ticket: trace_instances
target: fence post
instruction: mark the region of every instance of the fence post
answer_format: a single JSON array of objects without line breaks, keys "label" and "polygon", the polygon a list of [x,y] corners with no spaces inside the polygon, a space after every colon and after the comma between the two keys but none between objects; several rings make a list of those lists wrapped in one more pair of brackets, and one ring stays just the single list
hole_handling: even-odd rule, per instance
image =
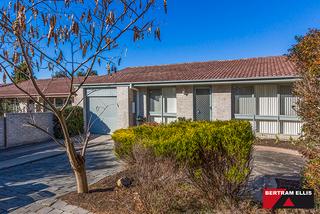
[{"label": "fence post", "polygon": [[4,148],[7,148],[7,130],[6,115],[7,117],[6,113],[4,113],[3,118],[3,125],[4,139]]}]

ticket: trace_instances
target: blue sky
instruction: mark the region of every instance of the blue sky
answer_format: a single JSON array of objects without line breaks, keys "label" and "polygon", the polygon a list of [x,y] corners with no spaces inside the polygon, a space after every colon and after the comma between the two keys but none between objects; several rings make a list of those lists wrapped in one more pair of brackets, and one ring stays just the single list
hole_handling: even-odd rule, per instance
[{"label": "blue sky", "polygon": [[[157,18],[157,22],[161,28],[161,41],[157,41],[152,37],[136,43],[132,43],[132,36],[125,36],[122,40],[121,47],[126,50],[122,58],[122,62],[118,69],[133,66],[155,65],[188,62],[245,58],[267,56],[284,55],[295,41],[294,36],[305,34],[309,28],[320,28],[320,4],[319,0],[205,0],[200,1],[188,0],[167,0],[168,4],[168,14],[164,15],[163,10],[156,9],[154,14]],[[105,65],[101,66],[96,65],[95,68],[101,75],[106,73]],[[36,74],[38,78],[44,78],[52,76],[50,72]]]},{"label": "blue sky", "polygon": [[129,45],[127,55],[123,59],[122,67],[163,64],[198,61],[230,59],[277,55],[285,54],[290,46],[295,43],[294,36],[305,34],[309,28],[319,27],[320,23],[320,0],[213,0],[209,1],[173,0],[168,0],[168,14],[160,19],[162,37],[162,41],[158,42],[151,39],[135,44]]}]

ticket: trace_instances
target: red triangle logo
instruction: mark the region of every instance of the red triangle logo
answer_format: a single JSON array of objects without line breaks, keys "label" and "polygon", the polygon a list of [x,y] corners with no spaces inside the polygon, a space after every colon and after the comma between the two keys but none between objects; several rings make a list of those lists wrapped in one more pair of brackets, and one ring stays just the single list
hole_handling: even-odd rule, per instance
[{"label": "red triangle logo", "polygon": [[285,207],[294,207],[295,206],[291,199],[289,198],[288,198],[283,205]]}]

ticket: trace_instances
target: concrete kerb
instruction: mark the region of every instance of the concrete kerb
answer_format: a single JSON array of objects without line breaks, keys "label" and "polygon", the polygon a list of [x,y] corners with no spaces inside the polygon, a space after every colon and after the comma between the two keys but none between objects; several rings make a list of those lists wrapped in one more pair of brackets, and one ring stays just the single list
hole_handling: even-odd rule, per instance
[{"label": "concrete kerb", "polygon": [[254,148],[257,151],[265,151],[276,152],[288,154],[293,155],[299,156],[303,156],[302,154],[295,150],[283,148],[268,146],[255,145]]}]

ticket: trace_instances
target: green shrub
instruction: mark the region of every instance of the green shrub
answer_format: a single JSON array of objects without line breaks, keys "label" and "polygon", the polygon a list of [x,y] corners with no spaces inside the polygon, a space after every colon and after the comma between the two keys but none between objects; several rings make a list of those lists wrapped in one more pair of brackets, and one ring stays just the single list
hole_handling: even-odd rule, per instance
[{"label": "green shrub", "polygon": [[320,208],[320,157],[317,157],[317,158],[310,160],[306,167],[304,171],[304,176],[303,174],[304,180],[304,185],[307,189],[308,188],[314,189],[315,193],[316,203],[318,208]]},{"label": "green shrub", "polygon": [[200,150],[204,147],[205,149],[214,151],[218,149],[222,149],[228,152],[228,155],[238,159],[246,156],[250,150],[252,146],[254,136],[249,122],[232,120],[230,121],[198,122],[182,121],[176,122],[166,125],[151,126],[147,125],[143,125],[127,129],[122,129],[115,132],[112,137],[116,145],[115,151],[119,158],[126,157],[131,154],[133,143],[142,143],[144,146],[153,148],[156,155],[169,156],[173,156],[178,160],[182,162],[186,161],[191,164],[201,164]]},{"label": "green shrub", "polygon": [[[63,114],[66,119],[67,126],[69,131],[69,135],[72,136],[70,137],[78,135],[84,132],[84,125],[83,112],[83,108],[78,106],[71,106],[66,108]],[[63,138],[63,132],[62,132],[60,124],[57,118],[55,116],[54,121],[54,125],[55,123],[54,129],[54,133],[55,137],[60,138],[60,139]],[[69,117],[67,116],[70,115]]]},{"label": "green shrub", "polygon": [[131,153],[135,144],[140,144],[147,148],[151,149],[156,156],[172,158],[181,166],[186,166],[189,176],[196,186],[206,194],[210,200],[215,200],[212,198],[221,198],[225,196],[236,196],[240,191],[241,187],[245,184],[250,173],[250,165],[252,146],[254,141],[254,137],[251,126],[249,122],[232,120],[231,121],[197,122],[186,121],[182,120],[166,125],[162,124],[157,126],[152,126],[144,125],[128,129],[123,129],[115,132],[112,136],[115,142],[115,151],[118,157],[128,160],[132,163],[136,162]]},{"label": "green shrub", "polygon": [[112,137],[115,142],[115,153],[118,158],[126,160],[127,160],[129,163],[133,156],[133,155],[132,151],[135,140],[135,136],[132,128],[128,128],[130,129],[120,129],[115,131],[112,135]]}]

